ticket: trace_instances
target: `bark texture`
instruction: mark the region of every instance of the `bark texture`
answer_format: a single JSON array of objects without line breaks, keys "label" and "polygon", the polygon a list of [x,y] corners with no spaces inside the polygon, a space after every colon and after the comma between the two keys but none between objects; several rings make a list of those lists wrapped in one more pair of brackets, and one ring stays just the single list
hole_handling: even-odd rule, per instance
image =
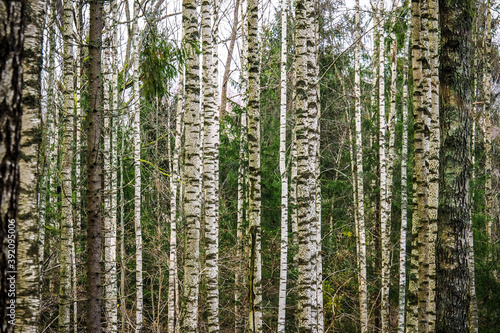
[{"label": "bark texture", "polygon": [[18,225],[19,238],[18,255],[18,270],[24,273],[17,276],[17,298],[16,315],[18,319],[15,328],[16,332],[36,333],[40,307],[39,281],[40,277],[39,254],[39,221],[37,180],[40,176],[39,167],[39,150],[42,139],[41,116],[41,81],[43,37],[42,33],[45,11],[45,2],[33,0],[25,3],[25,20],[23,77],[23,113],[19,163],[20,173],[20,183]]},{"label": "bark texture", "polygon": [[15,302],[15,295],[11,295],[12,289],[11,285],[16,281],[16,273],[8,273],[17,271],[17,264],[15,259],[17,255],[17,219],[20,176],[18,162],[20,150],[22,110],[23,60],[24,26],[24,12],[25,8],[24,1],[8,1],[2,0],[0,4],[0,111],[0,169],[0,240],[1,244],[0,263],[0,316],[0,332],[14,332],[14,325],[7,321],[13,319],[8,308]]},{"label": "bark texture", "polygon": [[471,0],[440,0],[441,52],[439,73],[440,85],[440,104],[441,132],[439,194],[437,257],[437,309],[436,332],[468,332],[469,291],[468,250],[467,232],[470,212],[469,181],[471,174],[471,79],[470,62],[471,64],[473,4]]},{"label": "bark texture", "polygon": [[185,139],[183,169],[183,183],[185,184],[183,202],[185,224],[184,269],[183,291],[180,328],[182,332],[198,332],[198,301],[200,277],[199,247],[200,239],[200,226],[201,206],[200,202],[201,192],[201,157],[200,153],[201,147],[200,137],[201,129],[199,104],[200,88],[199,67],[200,69],[199,57],[192,45],[199,43],[197,4],[196,0],[183,0],[183,10],[182,17],[184,40],[188,54],[185,72],[185,96],[184,135]]},{"label": "bark texture", "polygon": [[103,18],[103,4],[101,0],[91,0],[90,7],[89,50],[90,62],[89,67],[90,101],[90,108],[88,112],[88,128],[87,145],[88,149],[87,166],[87,193],[88,197],[87,206],[87,249],[88,253],[87,272],[88,289],[87,294],[88,303],[87,308],[87,332],[94,333],[101,331],[102,293],[101,270],[102,240],[102,193],[103,189],[102,178],[102,169],[101,144],[103,115],[101,74],[101,62]]}]

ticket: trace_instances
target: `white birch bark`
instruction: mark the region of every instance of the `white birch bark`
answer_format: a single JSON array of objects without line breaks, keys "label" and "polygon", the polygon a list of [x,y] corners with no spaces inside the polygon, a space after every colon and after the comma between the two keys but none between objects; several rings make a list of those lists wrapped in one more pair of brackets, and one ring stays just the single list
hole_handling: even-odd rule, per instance
[{"label": "white birch bark", "polygon": [[134,168],[135,172],[134,179],[134,216],[135,234],[136,252],[135,256],[136,262],[136,302],[135,325],[135,332],[138,333],[142,331],[143,323],[143,271],[142,266],[143,262],[142,247],[141,205],[141,133],[140,110],[139,70],[139,32],[138,27],[139,9],[139,5],[138,1],[133,1],[133,19],[131,37],[133,95],[131,103],[132,107],[132,112],[134,116],[133,125],[134,159]]},{"label": "white birch bark", "polygon": [[281,235],[280,258],[280,275],[279,294],[278,325],[277,330],[281,333],[285,333],[286,303],[287,277],[288,231],[288,178],[286,164],[286,136],[287,114],[287,72],[286,68],[287,62],[287,24],[288,0],[281,0],[281,74],[280,78],[281,82],[280,103],[280,135],[279,170],[281,178]]},{"label": "white birch bark", "polygon": [[439,196],[439,158],[440,136],[439,107],[439,55],[438,51],[439,47],[439,4],[438,0],[428,0],[428,29],[430,69],[430,93],[429,91],[430,111],[429,162],[429,172],[428,181],[429,185],[428,194],[429,234],[428,240],[429,262],[429,293],[428,314],[429,332],[435,332],[436,312],[436,255],[435,250],[437,239],[437,232]]},{"label": "white birch bark", "polygon": [[379,49],[378,64],[379,70],[378,74],[379,100],[379,157],[380,179],[380,217],[381,239],[382,256],[381,283],[381,314],[382,332],[387,332],[389,328],[389,276],[390,272],[389,265],[390,237],[388,225],[390,224],[389,218],[388,188],[386,150],[386,130],[385,91],[384,73],[385,59],[385,35],[384,26],[385,18],[384,1],[380,0],[378,8],[378,24],[380,28],[379,37]]},{"label": "white birch bark", "polygon": [[63,89],[63,102],[62,117],[63,135],[61,145],[62,154],[61,171],[61,220],[60,265],[59,313],[58,326],[59,332],[68,332],[70,329],[72,296],[72,263],[73,241],[73,217],[72,194],[72,172],[73,154],[72,143],[74,99],[73,64],[74,60],[73,53],[73,7],[70,1],[64,2],[63,17]]},{"label": "white birch bark", "polygon": [[297,80],[296,84],[297,148],[297,170],[298,236],[299,248],[298,252],[299,278],[298,283],[299,305],[299,331],[318,332],[317,304],[317,227],[318,223],[316,207],[316,166],[318,117],[316,81],[316,58],[314,54],[315,48],[315,30],[311,28],[311,23],[314,23],[315,2],[302,0],[296,2],[296,70]]},{"label": "white birch bark", "polygon": [[[478,323],[477,298],[475,284],[475,267],[474,244],[474,232],[472,216],[472,211],[474,199],[474,192],[471,190],[471,198],[470,213],[469,224],[467,232],[467,236],[470,247],[468,255],[469,272],[470,282],[469,288],[470,298],[470,305],[469,309],[470,315],[469,317],[470,333],[478,333]],[[476,138],[476,123],[477,111],[476,104],[474,104],[474,119],[472,123],[471,161],[472,165],[471,183],[474,183],[476,179],[475,172],[475,160]]]},{"label": "white birch bark", "polygon": [[200,277],[200,267],[199,256],[201,203],[200,202],[201,191],[200,184],[201,177],[200,134],[201,130],[199,105],[200,89],[199,66],[200,68],[199,58],[190,43],[199,43],[197,11],[197,2],[193,0],[183,0],[183,12],[182,17],[184,41],[189,55],[186,61],[185,78],[185,100],[184,133],[185,139],[183,169],[183,182],[185,186],[183,193],[183,207],[186,230],[184,253],[184,267],[183,298],[180,328],[181,332],[198,332],[198,301]]},{"label": "white birch bark", "polygon": [[[409,54],[408,47],[409,49],[411,26],[408,26],[405,36],[403,56],[405,56],[403,72],[404,80],[403,84],[402,109],[402,125],[403,123],[402,140],[401,167],[401,219],[400,242],[399,275],[399,295],[398,318],[398,333],[405,333],[405,321],[406,287],[406,258],[407,228],[408,199],[407,196],[407,179],[408,143],[408,105],[409,103],[408,88]],[[411,17],[411,9],[408,17]]]},{"label": "white birch bark", "polygon": [[114,73],[114,46],[112,42],[115,36],[114,17],[115,5],[110,4],[105,4],[105,33],[107,44],[103,54],[104,82],[104,103],[105,107],[104,120],[104,148],[103,152],[104,162],[104,186],[105,190],[104,197],[104,266],[105,270],[104,277],[104,304],[106,323],[106,332],[117,332],[117,306],[116,255],[116,207],[114,203],[115,190],[116,186],[115,179],[115,165],[113,162],[116,149],[116,142],[113,146],[112,140],[116,141],[116,133],[114,133],[115,121],[113,115],[116,109],[116,93],[114,81],[115,74]]},{"label": "white birch bark", "polygon": [[247,15],[248,51],[247,55],[248,77],[247,107],[248,113],[248,148],[249,172],[248,174],[249,186],[248,218],[249,222],[251,239],[250,248],[250,276],[249,280],[250,286],[250,301],[249,328],[251,332],[262,332],[262,283],[261,279],[262,275],[261,248],[261,186],[260,163],[260,64],[258,26],[259,12],[257,0],[247,0]]},{"label": "white birch bark", "polygon": [[219,191],[219,181],[218,177],[219,159],[218,151],[219,147],[219,114],[216,107],[215,96],[217,77],[214,77],[214,60],[213,56],[214,48],[213,44],[215,31],[212,11],[215,9],[211,1],[203,0],[201,5],[202,19],[201,25],[202,31],[203,71],[203,118],[204,124],[203,157],[203,190],[205,194],[204,217],[205,238],[206,246],[206,262],[205,272],[207,288],[207,318],[208,332],[219,332],[219,301],[218,278],[218,249]]},{"label": "white birch bark", "polygon": [[364,333],[368,331],[368,316],[367,283],[366,252],[366,234],[364,204],[364,182],[362,142],[362,118],[360,76],[360,52],[361,36],[359,0],[356,0],[355,27],[355,37],[356,41],[355,48],[354,70],[355,74],[354,90],[355,98],[355,113],[356,135],[355,153],[356,161],[356,192],[357,196],[356,201],[357,211],[355,211],[357,223],[356,227],[357,231],[358,267],[359,271],[358,274],[360,317],[361,332]]},{"label": "white birch bark", "polygon": [[[39,286],[40,274],[40,267],[39,254],[43,249],[39,242],[39,230],[42,220],[43,212],[39,212],[38,204],[45,200],[43,196],[39,201],[37,177],[46,179],[41,173],[43,157],[39,150],[42,138],[41,117],[41,84],[43,27],[45,7],[45,1],[26,1],[24,41],[25,57],[23,63],[23,102],[22,128],[20,146],[19,170],[20,178],[19,204],[17,220],[18,240],[17,270],[24,273],[17,275],[16,322],[14,332],[36,333],[40,307],[40,290]],[[42,187],[42,180],[40,179],[40,187]]]}]

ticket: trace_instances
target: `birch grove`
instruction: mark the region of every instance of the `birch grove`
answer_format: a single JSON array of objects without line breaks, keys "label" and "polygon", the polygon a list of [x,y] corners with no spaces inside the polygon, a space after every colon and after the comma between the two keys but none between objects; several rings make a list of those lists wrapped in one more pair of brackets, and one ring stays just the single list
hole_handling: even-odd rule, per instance
[{"label": "birch grove", "polygon": [[29,1],[0,1],[0,124],[2,240],[1,332],[295,332],[494,332],[500,324],[498,264],[498,175],[500,70],[496,4],[492,1],[349,1],[325,0],[115,1]]}]

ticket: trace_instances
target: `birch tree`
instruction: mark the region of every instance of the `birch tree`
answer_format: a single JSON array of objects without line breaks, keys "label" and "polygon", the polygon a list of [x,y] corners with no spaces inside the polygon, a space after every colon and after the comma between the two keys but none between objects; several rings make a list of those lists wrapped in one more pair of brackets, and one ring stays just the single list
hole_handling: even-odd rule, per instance
[{"label": "birch tree", "polygon": [[251,332],[262,332],[262,280],[261,243],[261,181],[260,158],[260,65],[258,27],[259,12],[257,0],[247,0],[247,16],[248,50],[247,55],[248,77],[247,98],[248,126],[248,150],[249,170],[248,174],[249,186],[248,218],[249,222],[250,248],[249,289],[250,300],[249,328]]},{"label": "birch tree", "polygon": [[362,143],[362,121],[360,75],[360,50],[361,38],[360,11],[359,0],[356,0],[355,27],[355,50],[354,69],[355,79],[354,83],[355,105],[356,141],[355,147],[356,165],[356,192],[357,196],[356,200],[357,204],[357,233],[358,265],[359,273],[358,272],[359,295],[361,333],[367,332],[368,326],[368,312],[367,289],[366,249],[365,219],[364,204],[364,183]]},{"label": "birch tree", "polygon": [[213,77],[214,65],[213,51],[215,46],[213,35],[216,34],[212,11],[218,10],[211,1],[203,0],[201,4],[202,20],[201,24],[202,30],[203,70],[203,112],[204,116],[203,165],[203,190],[205,194],[204,219],[206,250],[206,266],[207,300],[208,309],[207,310],[208,332],[219,332],[219,301],[218,278],[218,239],[219,203],[219,181],[218,177],[219,159],[218,151],[219,147],[219,116],[215,99],[216,83],[217,77]]},{"label": "birch tree", "polygon": [[63,76],[63,90],[62,129],[63,133],[62,137],[61,148],[62,161],[61,164],[61,211],[60,270],[59,309],[59,332],[66,332],[70,330],[70,325],[72,297],[72,263],[73,239],[72,174],[73,151],[71,147],[72,143],[74,100],[73,61],[73,7],[70,1],[64,2],[63,21]]},{"label": "birch tree", "polygon": [[[10,282],[16,275],[8,272],[16,271],[17,263],[9,254],[16,253],[18,243],[16,234],[19,185],[19,168],[18,164],[22,114],[22,96],[23,74],[22,53],[24,38],[24,1],[0,1],[0,24],[0,45],[2,45],[2,57],[0,57],[0,110],[0,126],[2,135],[0,141],[0,198],[0,222],[1,228],[0,236],[2,243],[0,265],[0,297],[2,301],[0,307],[0,315],[2,319],[0,330],[9,333],[14,331],[14,326],[6,321],[13,318],[6,316],[10,312],[7,305],[16,300],[9,296]],[[14,236],[9,236],[9,230],[14,230]]]},{"label": "birch tree", "polygon": [[20,144],[21,152],[19,163],[20,183],[18,225],[18,270],[24,273],[17,276],[17,320],[15,328],[16,332],[36,333],[38,318],[40,311],[40,295],[39,282],[40,276],[39,253],[40,249],[38,231],[39,221],[37,184],[41,182],[36,179],[41,176],[39,161],[39,150],[41,142],[41,81],[43,37],[42,33],[45,11],[45,3],[41,1],[26,1],[25,21],[23,74],[24,78],[23,93],[23,108],[21,140]]},{"label": "birch tree", "polygon": [[134,216],[136,252],[135,256],[136,262],[136,300],[135,329],[136,333],[142,332],[143,324],[143,267],[141,209],[141,133],[140,110],[139,68],[139,29],[138,25],[139,13],[139,5],[138,1],[133,1],[133,18],[131,35],[132,65],[132,79],[133,83],[132,110],[134,116],[133,123],[134,171]]},{"label": "birch tree", "polygon": [[[469,182],[471,170],[471,120],[469,108],[471,101],[471,83],[470,68],[472,41],[471,33],[473,16],[472,1],[445,1],[440,3],[439,18],[441,32],[439,78],[440,84],[440,110],[441,120],[440,124],[441,136],[439,163],[439,191],[440,203],[438,211],[437,270],[437,309],[436,332],[445,332],[451,329],[455,332],[468,332],[469,298],[466,291],[469,291],[469,275],[467,261],[469,246],[467,239],[467,229],[470,211],[469,194]],[[461,293],[457,295],[457,290],[463,290],[466,294]]]},{"label": "birch tree", "polygon": [[317,332],[318,328],[317,307],[317,230],[318,220],[316,205],[316,177],[317,139],[316,134],[319,117],[316,96],[316,89],[312,95],[309,87],[315,86],[317,78],[314,74],[316,70],[316,58],[313,52],[315,48],[315,30],[310,27],[315,11],[315,2],[310,0],[296,1],[296,70],[297,80],[296,84],[297,150],[297,177],[298,235],[299,249],[298,253],[299,273],[298,287],[299,297],[299,331]]},{"label": "birch tree", "polygon": [[281,83],[280,102],[280,148],[279,165],[281,181],[281,235],[280,258],[280,273],[279,296],[278,321],[278,332],[285,332],[286,301],[287,279],[288,230],[288,178],[286,164],[286,136],[287,114],[287,72],[286,68],[287,62],[287,25],[288,1],[284,0],[281,3],[281,70],[280,79]]},{"label": "birch tree", "polygon": [[88,197],[87,206],[87,248],[88,254],[87,273],[88,287],[87,296],[88,300],[87,315],[87,331],[93,333],[101,331],[101,306],[102,292],[100,259],[102,252],[101,238],[102,222],[102,214],[101,210],[103,185],[102,180],[102,158],[100,152],[101,143],[103,107],[102,103],[101,64],[102,36],[103,24],[103,3],[98,0],[91,0],[90,7],[89,50],[90,62],[89,66],[90,100],[90,106],[88,114],[88,128],[87,145],[88,149],[87,166],[87,193]]},{"label": "birch tree", "polygon": [[385,47],[384,14],[384,1],[380,0],[378,7],[378,19],[377,23],[380,27],[379,36],[379,52],[378,59],[379,75],[378,79],[379,115],[379,158],[380,180],[380,219],[381,237],[382,259],[382,264],[381,305],[381,312],[382,332],[387,332],[389,323],[389,278],[390,270],[388,266],[390,246],[389,222],[389,207],[387,189],[388,189],[387,176],[386,145],[386,122],[385,99],[385,81],[384,77],[385,57]]},{"label": "birch tree", "polygon": [[182,332],[197,332],[198,328],[197,316],[198,312],[198,302],[200,275],[199,251],[200,235],[200,219],[201,211],[200,198],[201,194],[200,181],[201,174],[200,137],[200,116],[199,105],[200,85],[199,72],[200,62],[193,45],[199,42],[197,11],[197,2],[193,0],[183,0],[183,10],[182,17],[184,41],[188,54],[185,72],[185,98],[184,133],[185,139],[183,169],[183,181],[185,185],[183,203],[186,231],[184,251],[184,271],[183,292],[180,327]]},{"label": "birch tree", "polygon": [[105,190],[104,201],[104,207],[105,211],[104,220],[104,264],[105,270],[104,279],[105,283],[104,298],[104,305],[106,320],[106,332],[117,332],[117,311],[118,306],[116,260],[116,161],[115,157],[116,151],[116,134],[115,130],[116,120],[113,116],[117,107],[116,91],[114,82],[115,74],[115,46],[112,41],[116,40],[116,27],[114,22],[116,8],[114,4],[109,3],[105,5],[105,41],[107,42],[104,54],[104,85],[103,102],[105,107],[104,118],[104,148],[103,152],[104,164],[104,186]]},{"label": "birch tree", "polygon": [[411,6],[409,16],[410,22],[405,35],[403,55],[404,55],[403,72],[402,121],[403,128],[402,135],[401,170],[401,219],[400,242],[399,275],[399,295],[398,318],[398,333],[405,333],[406,291],[407,284],[406,273],[407,253],[406,249],[407,243],[407,230],[408,222],[407,218],[408,210],[407,184],[408,164],[408,133],[409,113],[408,109],[409,103],[408,87],[409,65],[409,48],[411,33]]}]

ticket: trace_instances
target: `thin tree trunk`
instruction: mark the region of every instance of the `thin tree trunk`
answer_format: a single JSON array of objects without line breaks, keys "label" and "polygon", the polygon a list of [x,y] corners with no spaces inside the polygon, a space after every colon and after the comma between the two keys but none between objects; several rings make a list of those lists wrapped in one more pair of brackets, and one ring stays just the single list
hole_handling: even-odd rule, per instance
[{"label": "thin tree trunk", "polygon": [[141,132],[140,109],[139,69],[139,29],[138,25],[139,11],[139,2],[133,1],[133,19],[131,37],[132,61],[132,76],[133,86],[132,111],[134,115],[133,126],[134,168],[135,172],[134,179],[134,214],[135,236],[136,254],[135,252],[136,269],[136,302],[135,325],[135,332],[140,333],[143,328],[143,264],[142,241],[141,210]]},{"label": "thin tree trunk", "polygon": [[110,333],[117,332],[117,305],[116,248],[116,207],[114,203],[115,190],[116,186],[115,179],[115,172],[116,168],[114,160],[114,155],[116,151],[116,136],[114,132],[115,122],[113,115],[116,109],[116,91],[114,82],[114,45],[111,44],[114,36],[115,24],[113,23],[115,7],[110,3],[105,6],[106,15],[105,20],[105,30],[107,43],[104,54],[104,92],[103,96],[106,109],[104,115],[104,148],[103,152],[104,164],[104,186],[105,190],[104,201],[104,208],[105,212],[104,223],[104,273],[105,287],[104,304],[106,323],[106,332]]},{"label": "thin tree trunk", "polygon": [[41,81],[43,36],[42,32],[45,12],[45,3],[41,1],[26,1],[25,22],[24,51],[25,57],[23,63],[24,78],[23,95],[23,108],[21,140],[21,152],[19,163],[20,183],[18,225],[18,271],[23,272],[17,276],[17,320],[14,328],[16,332],[36,333],[40,307],[40,291],[39,286],[40,276],[39,253],[40,249],[38,232],[40,216],[38,206],[38,194],[37,187],[41,177],[40,155],[39,150],[42,136],[41,119]]},{"label": "thin tree trunk", "polygon": [[287,63],[287,26],[288,0],[283,0],[281,3],[281,67],[280,117],[280,143],[279,170],[281,178],[281,235],[280,258],[280,273],[279,296],[278,321],[277,331],[281,333],[285,333],[286,303],[287,277],[288,231],[288,178],[286,164],[286,142],[287,108],[287,71],[286,67]]},{"label": "thin tree trunk", "polygon": [[103,18],[103,2],[96,0],[91,0],[90,5],[89,55],[90,59],[89,70],[90,96],[90,107],[87,118],[89,124],[87,142],[88,151],[87,166],[87,193],[88,197],[87,206],[87,246],[88,256],[87,275],[88,285],[87,332],[92,333],[101,332],[101,315],[102,309],[101,305],[102,295],[101,272],[101,263],[102,247],[101,243],[102,221],[102,213],[101,209],[102,201],[102,158],[100,152],[101,142],[103,109],[101,97],[102,88],[101,79],[101,61]]},{"label": "thin tree trunk", "polygon": [[64,87],[63,96],[63,107],[61,111],[62,131],[61,153],[62,157],[61,169],[60,173],[61,177],[61,225],[60,258],[60,270],[59,309],[58,326],[59,332],[67,332],[70,330],[72,295],[72,267],[73,237],[72,174],[73,153],[72,144],[74,101],[73,58],[73,9],[71,1],[64,2],[63,17],[63,83]]},{"label": "thin tree trunk", "polygon": [[437,311],[436,332],[468,332],[469,297],[467,292],[469,288],[468,254],[469,246],[467,239],[467,231],[470,218],[469,183],[471,172],[471,120],[469,106],[471,102],[471,74],[470,67],[472,44],[472,0],[440,1],[441,46],[439,75],[440,87],[441,142],[439,165],[439,191],[440,203],[438,213],[437,268]]},{"label": "thin tree trunk", "polygon": [[[408,209],[407,185],[408,161],[408,127],[409,119],[408,108],[409,102],[408,87],[409,65],[409,48],[411,33],[411,26],[409,26],[405,34],[404,48],[403,55],[405,58],[403,72],[404,77],[403,81],[402,112],[402,126],[403,124],[402,139],[401,166],[401,219],[400,242],[399,277],[399,296],[398,319],[398,333],[405,333],[405,329],[406,325],[405,321],[406,287],[406,273],[407,253],[406,249],[407,241],[407,227],[408,223],[407,219]],[[409,16],[411,25],[411,6]]]},{"label": "thin tree trunk", "polygon": [[[472,191],[470,201],[471,199],[469,223],[467,232],[467,236],[470,248],[468,256],[470,283],[469,291],[470,295],[469,322],[471,333],[478,333],[478,311],[477,298],[475,284],[475,269],[474,246],[474,232],[472,215],[474,202],[474,191]],[[477,109],[475,104],[474,107],[474,119],[472,123],[472,137],[471,160],[472,166],[471,183],[475,184],[476,181],[475,164],[476,130]]]},{"label": "thin tree trunk", "polygon": [[379,51],[378,62],[379,70],[378,74],[379,100],[379,157],[380,179],[380,217],[381,239],[382,256],[381,283],[381,314],[382,332],[387,332],[389,327],[389,280],[390,268],[389,264],[390,238],[388,225],[390,225],[389,217],[388,188],[387,171],[386,150],[386,125],[384,67],[385,65],[385,37],[384,24],[385,20],[384,1],[380,0],[378,10],[379,19],[378,22],[380,28],[379,37]]},{"label": "thin tree trunk", "polygon": [[223,117],[225,113],[226,109],[227,99],[227,86],[229,82],[231,71],[232,56],[236,42],[237,29],[239,24],[238,17],[239,12],[240,0],[235,0],[233,18],[233,22],[231,30],[230,42],[228,50],[228,54],[226,60],[222,82],[221,98],[220,111],[219,117]]},{"label": "thin tree trunk", "polygon": [[410,274],[409,275],[407,317],[407,333],[418,332],[419,295],[418,291],[419,287],[418,281],[419,271],[419,245],[417,238],[419,227],[426,214],[421,214],[426,199],[425,195],[422,191],[422,178],[426,173],[424,158],[424,126],[421,109],[422,83],[422,71],[420,59],[421,53],[420,47],[421,42],[420,33],[421,29],[420,2],[415,0],[411,4],[412,21],[411,25],[412,33],[412,65],[413,85],[414,89],[413,94],[413,109],[415,121],[414,128],[415,135],[414,146],[414,155],[413,190],[413,202],[414,208],[413,212],[411,233],[412,237],[411,244]]},{"label": "thin tree trunk", "polygon": [[183,299],[181,311],[181,324],[180,328],[182,332],[198,332],[198,301],[200,277],[200,267],[199,256],[201,203],[200,202],[201,191],[200,187],[201,175],[200,135],[201,131],[199,101],[200,94],[199,59],[190,43],[198,43],[199,39],[197,12],[197,2],[193,0],[183,0],[183,12],[182,16],[184,40],[189,56],[186,61],[185,78],[185,110],[184,131],[185,141],[183,171],[183,182],[185,186],[183,203],[186,231],[184,254],[184,270]]},{"label": "thin tree trunk", "polygon": [[354,70],[355,74],[354,90],[355,96],[355,114],[356,136],[355,152],[356,160],[356,188],[357,196],[356,200],[357,210],[355,213],[357,217],[357,229],[358,267],[359,271],[358,276],[359,294],[360,320],[361,332],[366,333],[368,329],[368,312],[367,289],[366,249],[365,221],[364,202],[364,182],[362,142],[362,120],[360,74],[360,50],[361,38],[360,15],[359,0],[356,0],[355,27],[356,31],[355,36],[356,41],[355,48]]}]

